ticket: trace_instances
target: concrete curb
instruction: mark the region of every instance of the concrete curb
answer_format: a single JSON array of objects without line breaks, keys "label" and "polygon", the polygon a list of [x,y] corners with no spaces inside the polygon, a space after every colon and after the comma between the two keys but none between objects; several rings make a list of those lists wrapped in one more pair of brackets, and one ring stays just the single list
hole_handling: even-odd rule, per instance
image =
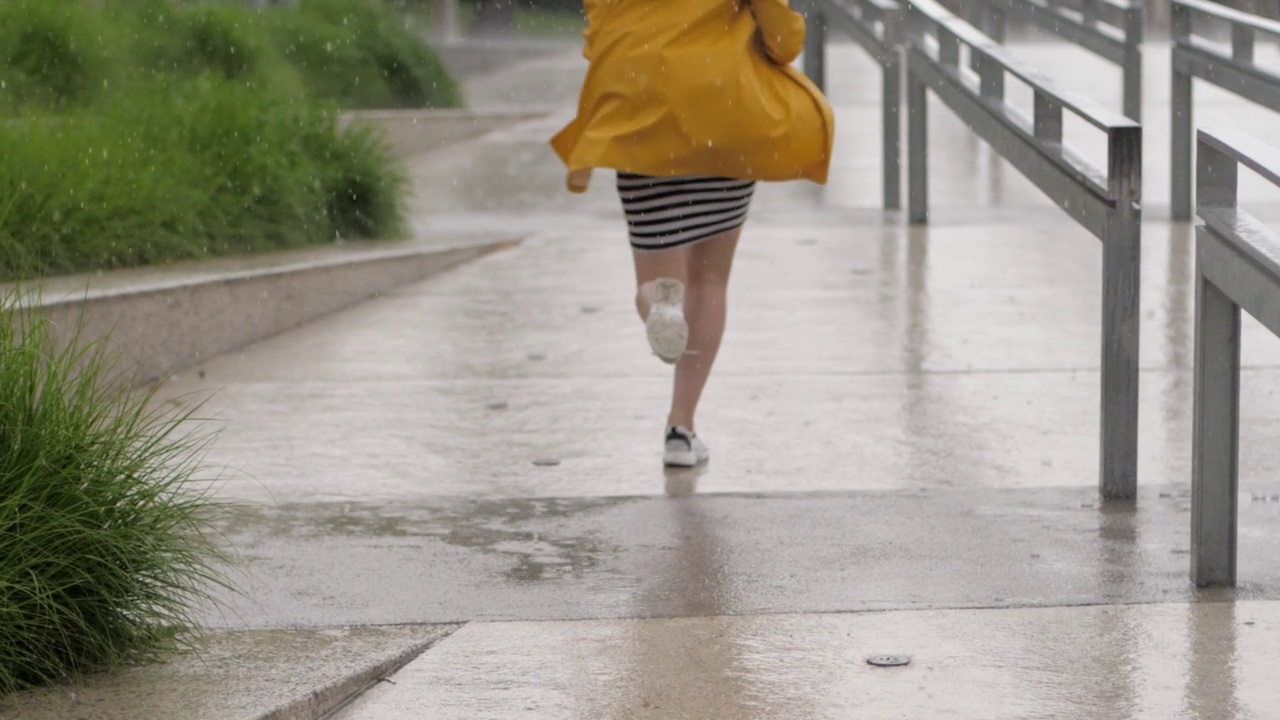
[{"label": "concrete curb", "polygon": [[94,673],[67,684],[48,685],[0,699],[0,718],[15,720],[320,720],[340,713],[344,708],[463,627],[463,622],[428,625],[346,626],[214,632],[197,652],[175,654],[163,662],[132,665],[113,672]]},{"label": "concrete curb", "polygon": [[297,262],[268,257],[260,260],[269,267],[227,270],[205,269],[196,264],[188,274],[127,284],[113,289],[93,289],[94,284],[109,286],[111,278],[82,278],[78,291],[65,291],[78,280],[66,278],[51,284],[65,288],[59,297],[46,290],[42,299],[27,304],[40,309],[52,324],[57,342],[68,343],[78,335],[82,343],[106,339],[106,349],[128,367],[136,368],[138,382],[150,382],[198,364],[205,360],[252,344],[396,288],[422,280],[488,254],[515,246],[519,241],[503,240],[451,246],[383,249],[359,248],[297,255]]},{"label": "concrete curb", "polygon": [[579,48],[567,42],[549,41],[471,38],[446,41],[428,37],[428,41],[453,77],[463,82],[504,70],[513,66],[563,52],[568,48],[578,53]]},{"label": "concrete curb", "polygon": [[325,720],[343,709],[378,683],[394,674],[437,644],[447,639],[463,625],[458,624],[443,630],[440,634],[385,659],[361,671],[323,687],[313,690],[305,696],[263,714],[253,720]]},{"label": "concrete curb", "polygon": [[461,142],[474,139],[519,123],[548,116],[556,112],[556,108],[526,108],[520,109],[470,110],[382,110],[345,112],[339,115],[339,128],[355,125],[373,127],[382,131],[391,146],[399,157],[407,158]]}]

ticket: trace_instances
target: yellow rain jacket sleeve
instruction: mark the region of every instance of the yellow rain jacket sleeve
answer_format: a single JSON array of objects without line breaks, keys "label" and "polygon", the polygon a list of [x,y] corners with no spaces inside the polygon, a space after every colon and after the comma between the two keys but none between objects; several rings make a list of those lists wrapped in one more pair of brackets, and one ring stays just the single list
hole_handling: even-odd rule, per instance
[{"label": "yellow rain jacket sleeve", "polygon": [[589,27],[584,34],[584,53],[589,63],[576,118],[550,141],[571,172],[602,168],[662,177],[701,174],[748,180],[777,181],[804,179],[826,183],[834,139],[834,116],[823,94],[792,64],[804,46],[805,20],[782,0],[585,0]]}]

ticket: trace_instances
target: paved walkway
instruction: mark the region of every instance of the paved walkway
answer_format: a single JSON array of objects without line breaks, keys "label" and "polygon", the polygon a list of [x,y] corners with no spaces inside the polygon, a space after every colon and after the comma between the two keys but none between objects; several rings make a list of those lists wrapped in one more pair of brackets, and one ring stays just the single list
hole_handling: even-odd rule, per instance
[{"label": "paved walkway", "polygon": [[[413,718],[1268,718],[1280,704],[1274,673],[1280,602],[1280,343],[1250,322],[1245,329],[1240,590],[1195,594],[1186,580],[1190,459],[1192,268],[1189,227],[1166,224],[1167,91],[1153,50],[1144,257],[1140,499],[1136,506],[1097,506],[1100,247],[938,108],[933,113],[935,225],[911,230],[878,210],[876,73],[853,48],[837,48],[831,66],[841,132],[832,184],[762,187],[736,269],[729,334],[699,422],[714,457],[703,471],[663,472],[658,459],[669,377],[647,351],[631,305],[631,272],[618,209],[606,176],[586,198],[568,196],[545,140],[566,117],[528,123],[420,160],[415,224],[426,232],[520,232],[524,245],[212,363],[167,388],[172,395],[218,390],[209,410],[227,423],[210,459],[238,469],[223,494],[250,505],[227,536],[247,562],[252,601],[231,599],[233,613],[208,618],[216,628],[273,628],[466,622],[462,628],[345,711],[345,720]],[[486,93],[564,102],[582,62],[566,54],[494,78]],[[1118,106],[1118,74],[1067,49],[1024,48],[1026,54]],[[1207,92],[1202,116],[1264,130],[1274,119]],[[873,669],[864,659],[879,652],[911,655],[909,668]]]}]

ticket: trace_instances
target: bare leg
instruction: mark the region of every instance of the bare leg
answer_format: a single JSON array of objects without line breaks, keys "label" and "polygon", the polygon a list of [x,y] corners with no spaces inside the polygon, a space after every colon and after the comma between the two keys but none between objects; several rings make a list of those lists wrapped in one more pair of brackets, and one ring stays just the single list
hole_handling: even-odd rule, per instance
[{"label": "bare leg", "polygon": [[721,344],[726,324],[728,282],[740,233],[739,229],[705,240],[688,248],[685,275],[686,291],[685,312],[689,327],[689,343],[687,352],[676,366],[672,404],[668,424],[695,431],[693,418]]}]

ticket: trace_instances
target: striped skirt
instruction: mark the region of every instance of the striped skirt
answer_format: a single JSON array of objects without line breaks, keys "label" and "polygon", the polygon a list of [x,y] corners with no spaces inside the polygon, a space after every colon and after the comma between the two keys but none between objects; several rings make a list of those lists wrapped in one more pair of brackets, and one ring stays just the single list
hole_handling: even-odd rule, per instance
[{"label": "striped skirt", "polygon": [[755,182],[702,176],[659,178],[618,172],[617,185],[628,225],[631,244],[636,250],[649,251],[663,250],[687,245],[739,228],[745,223],[755,187]]}]

